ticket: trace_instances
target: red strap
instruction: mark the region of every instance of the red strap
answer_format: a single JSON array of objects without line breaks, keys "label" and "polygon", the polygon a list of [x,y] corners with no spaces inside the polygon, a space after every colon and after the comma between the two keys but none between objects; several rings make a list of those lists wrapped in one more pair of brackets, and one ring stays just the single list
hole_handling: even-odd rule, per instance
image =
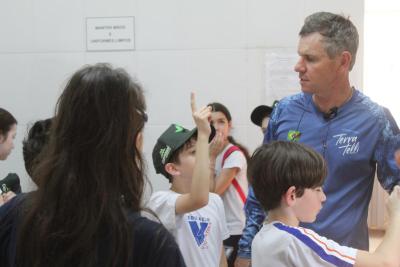
[{"label": "red strap", "polygon": [[[246,196],[238,182],[235,177],[232,181],[232,184],[236,190],[240,197],[243,203],[247,202],[246,201]],[[223,168],[224,163],[226,159],[227,158],[235,151],[241,151],[239,147],[235,146],[232,146],[224,153],[221,165],[221,168]]]},{"label": "red strap", "polygon": [[227,158],[235,151],[241,151],[239,147],[235,146],[232,146],[224,153],[221,165],[221,169],[222,168],[226,159]]},{"label": "red strap", "polygon": [[235,177],[232,181],[232,184],[238,193],[243,203],[244,205],[246,201],[246,196],[243,191],[241,187],[237,181]]}]

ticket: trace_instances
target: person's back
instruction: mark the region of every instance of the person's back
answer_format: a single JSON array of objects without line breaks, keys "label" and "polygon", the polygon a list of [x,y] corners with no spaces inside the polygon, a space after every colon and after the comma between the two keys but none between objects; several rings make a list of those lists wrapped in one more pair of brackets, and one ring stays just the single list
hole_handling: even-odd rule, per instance
[{"label": "person's back", "polygon": [[[140,86],[133,82],[127,73],[121,69],[114,69],[105,64],[84,67],[75,73],[69,81],[59,100],[46,152],[35,167],[34,175],[38,190],[5,204],[0,211],[0,237],[1,257],[6,266],[178,266],[185,266],[176,243],[166,230],[160,225],[149,222],[140,216],[142,196],[145,182],[144,165],[141,153],[142,141],[142,132],[146,119],[144,98]],[[148,251],[154,253],[143,253],[143,247]]]},{"label": "person's back", "polygon": [[304,145],[292,142],[278,141],[259,147],[254,153],[249,166],[249,172],[256,197],[268,214],[268,219],[254,238],[252,244],[252,266],[256,267],[265,266],[277,267],[292,266],[359,266],[369,267],[390,266],[399,266],[400,258],[398,251],[400,247],[398,240],[400,236],[400,187],[396,186],[389,199],[390,222],[383,240],[381,244],[373,254],[369,252],[341,245],[334,241],[326,238],[307,228],[299,227],[299,222],[310,223],[316,220],[317,215],[326,199],[322,187],[327,171],[326,164],[324,160],[318,153]]},{"label": "person's back", "polygon": [[197,127],[191,131],[173,123],[158,139],[153,151],[153,162],[157,173],[163,174],[171,183],[171,190],[155,192],[149,202],[149,206],[157,215],[165,226],[174,236],[182,252],[184,258],[188,266],[223,266],[227,263],[222,247],[222,243],[229,235],[226,227],[224,209],[222,201],[218,195],[209,192],[210,182],[210,177],[208,147],[208,142],[210,138],[210,127],[208,121],[210,114],[210,109],[205,107],[197,111],[194,104],[194,97],[192,94],[192,112]]}]

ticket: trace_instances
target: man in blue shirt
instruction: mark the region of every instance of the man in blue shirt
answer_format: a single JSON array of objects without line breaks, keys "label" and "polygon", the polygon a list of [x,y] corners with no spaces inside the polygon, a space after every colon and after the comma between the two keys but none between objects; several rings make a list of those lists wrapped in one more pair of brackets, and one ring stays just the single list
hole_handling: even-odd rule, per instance
[{"label": "man in blue shirt", "polygon": [[[397,125],[385,109],[373,102],[359,91],[350,85],[349,74],[355,62],[358,43],[358,35],[357,30],[350,20],[342,16],[324,12],[318,12],[307,17],[300,33],[298,48],[299,60],[295,66],[295,70],[299,75],[302,93],[282,99],[274,110],[264,140],[264,144],[277,139],[304,143],[319,152],[327,160],[328,176],[323,187],[328,199],[314,223],[305,226],[324,236],[342,244],[364,250],[368,250],[368,230],[367,225],[368,207],[373,187],[373,181],[376,171],[381,184],[389,193],[396,184],[400,184],[400,173],[395,163],[394,153],[400,146],[400,137]],[[259,229],[266,216],[254,195],[254,191],[250,190],[245,208],[247,217],[246,226],[239,244],[238,259],[235,266],[249,266],[250,260],[252,239]]]}]

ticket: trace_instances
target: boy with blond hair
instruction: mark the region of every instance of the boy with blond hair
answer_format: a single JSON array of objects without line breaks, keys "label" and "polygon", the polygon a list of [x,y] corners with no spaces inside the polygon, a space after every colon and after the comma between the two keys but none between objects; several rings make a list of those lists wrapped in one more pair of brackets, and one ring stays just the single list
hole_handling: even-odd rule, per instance
[{"label": "boy with blond hair", "polygon": [[322,156],[310,148],[298,143],[283,141],[277,141],[259,147],[254,153],[249,164],[249,177],[252,177],[252,182],[255,195],[263,207],[268,213],[268,221],[264,223],[261,229],[256,235],[252,243],[252,267],[269,266],[273,267],[294,266],[360,266],[365,267],[400,266],[400,206],[400,187],[396,185],[390,196],[388,205],[390,217],[390,222],[382,242],[374,253],[340,245],[334,241],[321,236],[307,228],[299,227],[299,223],[312,223],[316,218],[326,198],[322,188],[326,173],[326,164]]},{"label": "boy with blond hair", "polygon": [[229,233],[226,224],[224,209],[222,201],[218,195],[209,192],[210,185],[209,152],[208,146],[211,130],[209,122],[211,111],[210,107],[204,107],[197,110],[193,92],[191,98],[192,115],[197,127],[190,131],[179,125],[173,124],[159,137],[153,151],[152,157],[156,172],[164,175],[171,184],[170,190],[156,192],[150,197],[149,208],[155,212],[163,224],[174,236],[179,246],[187,266],[226,266],[226,259],[222,245],[223,240],[229,237]]}]

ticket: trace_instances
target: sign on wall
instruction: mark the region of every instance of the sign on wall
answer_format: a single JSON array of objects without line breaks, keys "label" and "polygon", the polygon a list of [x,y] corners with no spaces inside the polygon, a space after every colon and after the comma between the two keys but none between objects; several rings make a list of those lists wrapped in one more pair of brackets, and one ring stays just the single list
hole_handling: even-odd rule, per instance
[{"label": "sign on wall", "polygon": [[135,49],[134,28],[134,17],[93,17],[91,18],[86,18],[86,29],[87,51],[118,51],[133,50]]},{"label": "sign on wall", "polygon": [[279,100],[287,96],[295,94],[301,92],[298,74],[294,71],[294,67],[299,58],[296,52],[296,48],[290,49],[270,49],[266,51],[265,58],[265,83],[266,103],[271,104],[275,100]]}]

